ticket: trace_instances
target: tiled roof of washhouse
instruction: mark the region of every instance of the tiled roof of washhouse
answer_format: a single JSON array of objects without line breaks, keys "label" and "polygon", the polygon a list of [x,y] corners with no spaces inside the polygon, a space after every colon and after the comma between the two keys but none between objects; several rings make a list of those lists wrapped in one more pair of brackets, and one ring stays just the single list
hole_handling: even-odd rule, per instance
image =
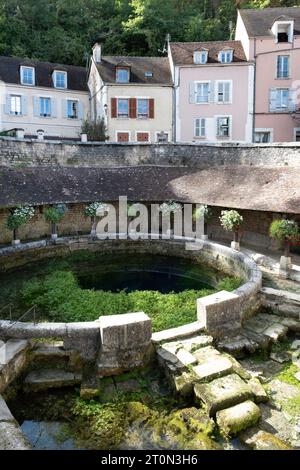
[{"label": "tiled roof of washhouse", "polygon": [[226,167],[213,167],[201,169],[182,167],[141,166],[113,168],[43,167],[11,168],[2,166],[0,170],[0,207],[13,206],[26,203],[39,205],[63,202],[68,203],[102,201],[117,201],[119,196],[127,196],[130,201],[145,201],[160,202],[166,200],[177,200],[183,202],[196,202],[221,207],[300,214],[300,192],[299,175],[294,168],[286,167],[250,167],[246,166]]}]

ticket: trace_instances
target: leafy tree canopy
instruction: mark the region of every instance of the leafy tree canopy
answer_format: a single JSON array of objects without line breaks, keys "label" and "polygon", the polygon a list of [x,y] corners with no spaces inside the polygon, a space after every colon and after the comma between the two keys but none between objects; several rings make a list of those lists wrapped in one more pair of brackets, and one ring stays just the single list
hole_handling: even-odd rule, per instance
[{"label": "leafy tree canopy", "polygon": [[233,31],[229,26],[231,21],[234,27],[236,16],[236,8],[261,8],[277,6],[300,6],[300,0],[0,0],[0,54],[32,58],[54,62],[85,65],[93,43],[97,41],[103,45],[105,54],[156,55],[162,50],[166,34],[171,34],[172,41],[197,41],[229,39]]}]

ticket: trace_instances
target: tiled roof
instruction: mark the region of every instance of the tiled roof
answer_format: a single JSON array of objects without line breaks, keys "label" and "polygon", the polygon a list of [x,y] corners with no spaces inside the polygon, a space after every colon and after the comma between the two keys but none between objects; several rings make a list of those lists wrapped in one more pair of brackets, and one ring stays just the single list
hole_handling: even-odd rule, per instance
[{"label": "tiled roof", "polygon": [[25,59],[12,57],[0,56],[0,79],[6,83],[15,84],[20,84],[20,68],[22,65],[35,67],[35,85],[42,87],[53,88],[52,74],[54,70],[62,70],[68,72],[68,89],[79,91],[87,91],[87,72],[85,68],[77,66],[56,64],[57,63],[42,62],[29,59]]},{"label": "tiled roof", "polygon": [[160,202],[164,200],[177,200],[183,202],[196,202],[220,207],[299,214],[300,200],[299,174],[292,167],[272,167],[240,166],[200,168],[145,166],[110,168],[66,167],[36,167],[18,168],[0,167],[0,207],[11,206],[27,203],[38,205],[62,202],[68,203],[101,201],[115,201],[119,196],[127,196],[130,201],[145,201]]},{"label": "tiled roof", "polygon": [[299,35],[300,33],[300,7],[281,7],[279,8],[251,9],[245,9],[239,10],[241,16],[245,25],[249,37],[266,36],[271,36],[272,34],[271,29],[274,21],[284,16],[284,20],[290,19],[294,19],[294,34]]},{"label": "tiled roof", "polygon": [[[142,57],[120,56],[103,56],[100,64],[97,64],[98,71],[102,79],[105,83],[116,83],[116,67],[121,64],[125,64],[130,67],[130,83],[141,84],[153,84],[172,85],[172,79],[169,61],[168,57]],[[145,74],[150,71],[154,76],[148,78]]]},{"label": "tiled roof", "polygon": [[245,62],[247,61],[242,45],[240,41],[212,41],[210,42],[173,42],[170,44],[173,60],[175,65],[194,65],[193,53],[202,49],[208,50],[208,63],[219,63],[218,54],[223,50],[233,49],[233,62]]}]

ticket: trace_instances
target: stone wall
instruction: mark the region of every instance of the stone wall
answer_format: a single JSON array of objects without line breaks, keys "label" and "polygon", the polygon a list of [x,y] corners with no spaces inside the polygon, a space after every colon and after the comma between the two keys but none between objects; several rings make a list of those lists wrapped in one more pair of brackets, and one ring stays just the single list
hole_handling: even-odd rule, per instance
[{"label": "stone wall", "polygon": [[46,141],[40,142],[33,140],[19,140],[0,137],[0,165],[13,166],[34,166],[38,165],[53,166],[86,166],[111,167],[137,165],[169,165],[190,166],[194,168],[203,168],[212,166],[235,165],[264,166],[268,167],[285,166],[300,167],[300,160],[299,153],[300,147],[299,143],[287,144],[269,144],[261,145],[249,144],[245,145],[237,144],[208,145],[182,144],[173,144],[155,145],[143,144],[73,143]]}]

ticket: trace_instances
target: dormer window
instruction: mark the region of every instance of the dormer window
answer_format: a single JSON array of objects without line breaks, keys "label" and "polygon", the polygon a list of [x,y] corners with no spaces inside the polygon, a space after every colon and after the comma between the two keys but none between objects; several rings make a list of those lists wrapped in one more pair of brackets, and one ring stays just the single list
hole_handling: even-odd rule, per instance
[{"label": "dormer window", "polygon": [[[285,17],[281,17],[281,18],[275,21],[272,27],[272,33],[273,33],[275,37],[275,41],[278,43],[283,43],[292,42],[293,38],[294,22],[293,20]],[[282,20],[285,19],[284,21]]]},{"label": "dormer window", "polygon": [[207,51],[195,51],[194,54],[194,64],[203,64],[207,63],[207,59],[208,55]]},{"label": "dormer window", "polygon": [[33,67],[25,66],[21,66],[21,84],[23,85],[34,86],[35,84],[35,68]]},{"label": "dormer window", "polygon": [[224,50],[226,51],[221,51],[219,54],[219,62],[224,63],[231,63],[233,59],[233,50]]},{"label": "dormer window", "polygon": [[118,67],[116,70],[116,82],[119,83],[129,83],[130,73],[129,68],[122,68]]},{"label": "dormer window", "polygon": [[55,70],[53,73],[53,79],[54,87],[60,89],[66,89],[67,87],[67,72],[63,71],[59,71]]}]

